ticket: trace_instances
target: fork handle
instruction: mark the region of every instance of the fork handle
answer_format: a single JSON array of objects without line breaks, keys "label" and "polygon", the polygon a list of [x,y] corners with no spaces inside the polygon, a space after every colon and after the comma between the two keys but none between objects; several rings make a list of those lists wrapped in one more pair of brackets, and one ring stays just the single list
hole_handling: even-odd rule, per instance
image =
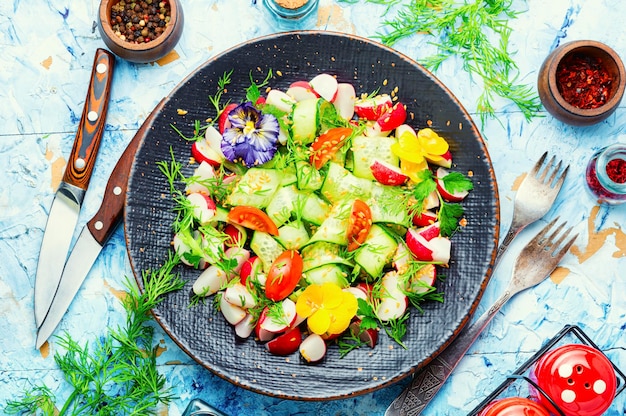
[{"label": "fork handle", "polygon": [[504,252],[508,250],[509,246],[522,229],[524,227],[519,227],[511,225],[501,244],[497,247],[496,257],[494,261],[493,270],[495,271],[500,260],[503,256]]},{"label": "fork handle", "polygon": [[441,388],[452,372],[477,338],[504,304],[511,298],[514,293],[507,289],[492,305],[489,309],[485,312],[473,323],[465,327],[447,348],[428,364],[416,372],[411,383],[390,406],[387,414],[404,416],[408,415],[419,416]]}]

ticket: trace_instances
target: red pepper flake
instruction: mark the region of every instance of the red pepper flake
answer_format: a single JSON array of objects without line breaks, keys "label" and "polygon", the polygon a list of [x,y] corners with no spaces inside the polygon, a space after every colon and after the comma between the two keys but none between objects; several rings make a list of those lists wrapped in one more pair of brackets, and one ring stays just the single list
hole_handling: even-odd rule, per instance
[{"label": "red pepper flake", "polygon": [[606,166],[606,172],[609,177],[613,182],[621,184],[626,183],[626,161],[620,158],[616,158],[608,162]]},{"label": "red pepper flake", "polygon": [[603,64],[600,58],[577,53],[573,53],[565,57],[559,64],[556,75],[557,85],[559,91],[565,100],[573,106],[582,109],[595,109],[605,104],[610,97],[612,80],[611,76]]}]

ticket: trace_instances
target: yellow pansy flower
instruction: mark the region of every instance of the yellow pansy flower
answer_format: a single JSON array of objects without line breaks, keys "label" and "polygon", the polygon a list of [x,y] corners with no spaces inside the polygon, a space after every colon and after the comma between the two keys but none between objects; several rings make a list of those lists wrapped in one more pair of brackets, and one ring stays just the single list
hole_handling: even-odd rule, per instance
[{"label": "yellow pansy flower", "polygon": [[398,141],[391,146],[392,152],[400,158],[400,165],[402,172],[408,176],[414,181],[418,182],[417,173],[427,168],[427,162],[442,160],[449,147],[448,142],[430,128],[425,128],[418,131],[416,135],[409,131],[405,131],[398,137]]},{"label": "yellow pansy flower", "polygon": [[307,287],[299,296],[296,303],[296,310],[299,316],[307,318],[307,324],[310,331],[319,335],[325,334],[329,335],[341,333],[347,329],[358,308],[358,303],[356,297],[349,292],[343,291],[341,287],[333,283],[325,283],[321,285],[313,284]]}]

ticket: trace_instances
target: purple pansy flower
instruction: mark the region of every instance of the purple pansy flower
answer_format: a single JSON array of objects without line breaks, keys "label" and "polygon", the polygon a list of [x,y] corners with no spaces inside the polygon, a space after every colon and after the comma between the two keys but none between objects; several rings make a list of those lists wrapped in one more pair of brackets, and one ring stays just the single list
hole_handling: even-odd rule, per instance
[{"label": "purple pansy flower", "polygon": [[236,163],[240,162],[246,166],[254,166],[263,164],[272,159],[277,149],[279,129],[279,123],[275,116],[268,114],[264,114],[258,110],[249,102],[245,102],[232,110],[227,117],[232,126],[224,130],[221,148],[223,153],[228,160]]}]

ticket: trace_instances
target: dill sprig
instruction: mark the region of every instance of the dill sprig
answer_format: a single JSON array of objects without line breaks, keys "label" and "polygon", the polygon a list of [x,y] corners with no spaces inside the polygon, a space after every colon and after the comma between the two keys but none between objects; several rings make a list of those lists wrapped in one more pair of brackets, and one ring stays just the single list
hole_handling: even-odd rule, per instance
[{"label": "dill sprig", "polygon": [[54,359],[72,390],[59,411],[55,405],[56,399],[50,389],[44,386],[35,386],[26,391],[22,397],[8,402],[4,410],[7,414],[74,415],[88,414],[109,415],[144,415],[156,412],[157,405],[166,405],[175,398],[166,384],[166,378],[157,371],[156,360],[158,351],[154,343],[154,328],[148,324],[152,319],[149,311],[160,303],[164,296],[183,287],[185,282],[172,272],[179,259],[171,254],[161,268],[143,273],[143,292],[128,277],[125,282],[127,293],[122,302],[127,315],[125,324],[115,328],[109,328],[108,332],[90,345],[81,345],[67,333],[60,336],[58,345],[64,352],[55,354]]},{"label": "dill sprig", "polygon": [[[434,55],[419,59],[420,63],[430,70],[436,71],[447,58],[457,56],[463,61],[463,68],[472,77],[479,77],[483,83],[483,90],[477,101],[477,110],[484,125],[487,118],[495,118],[494,100],[499,97],[512,101],[519,109],[527,120],[537,115],[541,107],[540,102],[533,85],[519,83],[519,69],[512,57],[512,53],[509,48],[509,41],[512,30],[508,24],[509,20],[515,19],[521,12],[512,9],[513,0],[413,0],[399,9],[395,17],[383,21],[382,25],[390,30],[385,33],[378,33],[375,37],[388,46],[392,46],[402,39],[416,34],[427,35],[432,38],[431,44],[437,47],[437,51]],[[387,14],[392,6],[398,4],[397,0],[365,0],[371,3],[387,5]]]}]

